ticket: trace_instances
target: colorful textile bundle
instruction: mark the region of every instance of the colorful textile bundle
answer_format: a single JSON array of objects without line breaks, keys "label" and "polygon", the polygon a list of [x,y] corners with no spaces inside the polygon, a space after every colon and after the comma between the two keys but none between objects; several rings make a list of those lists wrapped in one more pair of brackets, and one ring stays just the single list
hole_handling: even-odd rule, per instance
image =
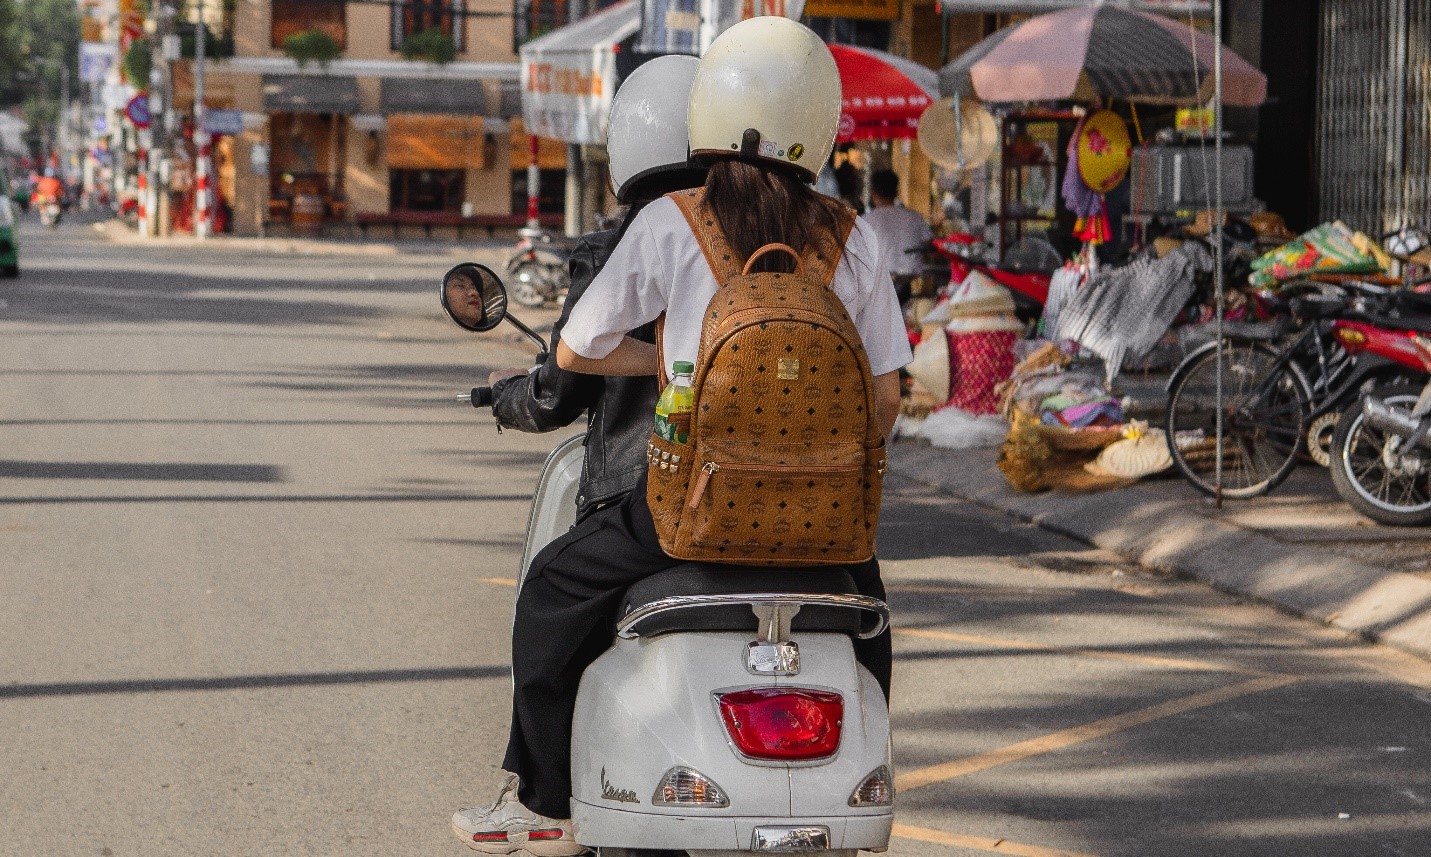
[{"label": "colorful textile bundle", "polygon": [[1338,220],[1318,226],[1252,262],[1253,272],[1248,281],[1255,288],[1270,288],[1288,280],[1319,274],[1370,274],[1383,272],[1392,261],[1371,238],[1359,232],[1355,232]]}]

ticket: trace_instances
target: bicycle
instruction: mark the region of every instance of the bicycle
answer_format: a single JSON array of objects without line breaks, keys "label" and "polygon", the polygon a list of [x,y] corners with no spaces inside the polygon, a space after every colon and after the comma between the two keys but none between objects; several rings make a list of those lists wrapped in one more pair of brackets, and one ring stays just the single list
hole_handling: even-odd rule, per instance
[{"label": "bicycle", "polygon": [[[1208,343],[1188,356],[1170,378],[1166,422],[1169,450],[1176,468],[1194,487],[1208,495],[1242,499],[1264,495],[1282,483],[1296,466],[1299,452],[1331,440],[1318,421],[1325,415],[1338,413],[1380,371],[1380,367],[1355,360],[1335,336],[1336,322],[1347,317],[1358,317],[1381,306],[1392,292],[1383,286],[1350,280],[1337,284],[1302,281],[1283,285],[1281,296],[1261,296],[1284,313],[1282,325],[1268,336],[1224,336],[1220,367],[1217,342]],[[1217,484],[1217,385],[1222,376],[1222,480]]]},{"label": "bicycle", "polygon": [[505,264],[512,298],[522,306],[537,308],[550,303],[563,303],[570,286],[570,280],[567,260],[571,247],[540,227],[524,227],[518,230],[519,241]]}]

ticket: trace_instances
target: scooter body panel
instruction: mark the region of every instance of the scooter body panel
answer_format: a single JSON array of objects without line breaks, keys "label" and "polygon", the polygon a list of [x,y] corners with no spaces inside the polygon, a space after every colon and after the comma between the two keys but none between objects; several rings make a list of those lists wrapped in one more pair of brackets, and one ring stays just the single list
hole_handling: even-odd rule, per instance
[{"label": "scooter body panel", "polygon": [[[736,632],[678,632],[650,638],[620,640],[584,673],[578,696],[572,741],[573,819],[578,842],[594,847],[659,848],[697,851],[750,850],[755,828],[774,825],[819,825],[830,829],[830,851],[882,847],[888,842],[892,807],[850,808],[849,797],[868,774],[889,762],[888,715],[883,697],[872,677],[856,663],[849,637],[836,633],[798,633],[794,638],[801,648],[801,674],[782,678],[751,675],[745,668],[746,647],[755,634]],[[729,740],[715,701],[716,692],[781,685],[840,691],[845,699],[841,744],[834,758],[806,763],[755,762],[742,757]],[[730,802],[726,808],[654,807],[651,802],[664,775],[675,765],[695,769],[719,786]]]}]

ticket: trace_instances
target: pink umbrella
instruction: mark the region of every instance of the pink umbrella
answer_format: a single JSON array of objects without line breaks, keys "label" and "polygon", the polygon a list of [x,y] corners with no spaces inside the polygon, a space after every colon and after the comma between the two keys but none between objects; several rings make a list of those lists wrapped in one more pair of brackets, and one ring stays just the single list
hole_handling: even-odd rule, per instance
[{"label": "pink umbrella", "polygon": [[920,115],[938,96],[938,77],[934,71],[911,60],[873,49],[834,44],[829,47],[839,69],[843,93],[841,118],[837,140],[841,142],[856,140],[912,138],[916,136]]},{"label": "pink umbrella", "polygon": [[[966,95],[970,87],[981,100],[993,102],[1112,99],[1169,104],[1203,103],[1213,97],[1213,37],[1184,24],[1160,15],[1100,4],[1042,15],[995,32],[938,72],[940,88],[945,95]],[[1258,106],[1266,100],[1266,77],[1249,63],[1223,48],[1223,103],[1239,106]]]}]

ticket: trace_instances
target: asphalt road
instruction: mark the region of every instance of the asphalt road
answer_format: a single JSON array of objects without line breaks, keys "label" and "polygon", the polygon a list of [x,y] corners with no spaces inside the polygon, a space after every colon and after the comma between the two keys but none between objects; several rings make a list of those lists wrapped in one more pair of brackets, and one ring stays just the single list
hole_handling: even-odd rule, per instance
[{"label": "asphalt road", "polygon": [[[452,394],[531,354],[514,334],[466,335],[439,318],[435,283],[454,253],[310,255],[223,248],[110,246],[76,222],[53,234],[25,224],[20,280],[0,282],[0,759],[0,855],[458,855],[446,822],[455,807],[491,800],[508,717],[507,628],[530,488],[545,451],[565,435],[497,434],[487,416],[450,402]],[[900,791],[893,855],[1056,857],[1361,857],[1431,853],[1431,666],[1191,584],[1144,575],[1101,552],[898,480],[889,488],[880,540],[896,615],[895,752]]]}]

